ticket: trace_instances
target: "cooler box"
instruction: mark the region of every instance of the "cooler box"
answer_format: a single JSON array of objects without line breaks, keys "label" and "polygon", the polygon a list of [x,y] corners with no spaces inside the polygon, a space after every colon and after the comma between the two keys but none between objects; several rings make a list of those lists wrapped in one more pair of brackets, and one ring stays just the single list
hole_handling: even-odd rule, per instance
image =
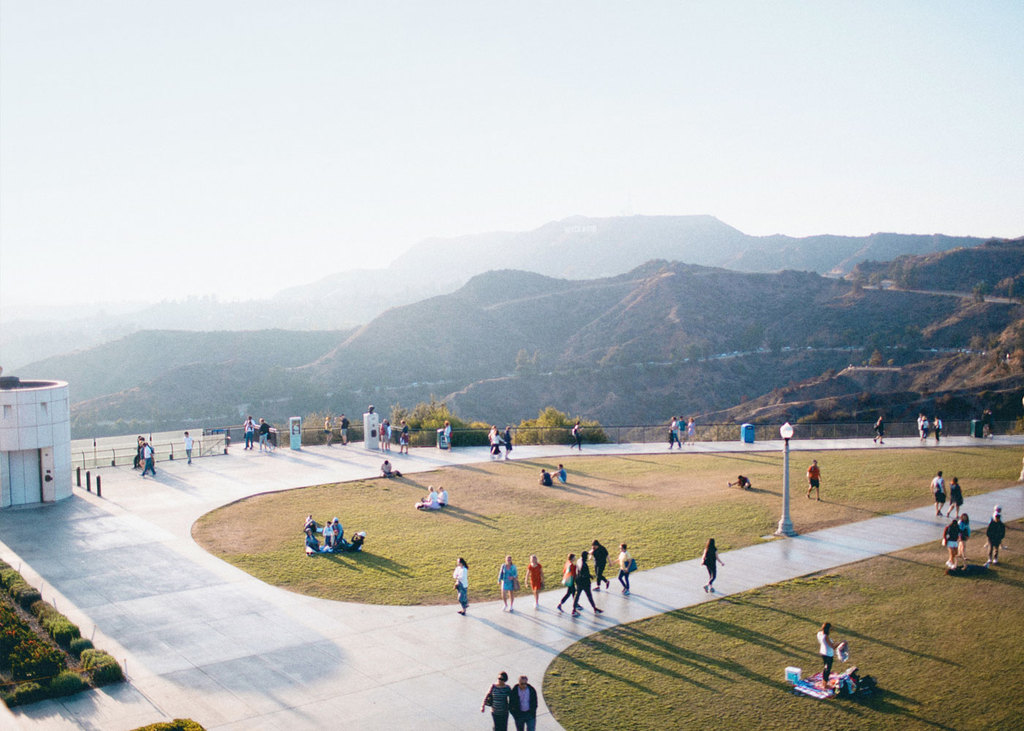
[{"label": "cooler box", "polygon": [[801,680],[802,672],[801,668],[789,666],[785,670],[785,678],[787,683],[795,684]]},{"label": "cooler box", "polygon": [[753,424],[747,423],[741,425],[741,441],[748,444],[753,444],[755,441],[755,428]]},{"label": "cooler box", "polygon": [[974,438],[983,438],[983,421],[975,419],[970,421],[970,436]]}]

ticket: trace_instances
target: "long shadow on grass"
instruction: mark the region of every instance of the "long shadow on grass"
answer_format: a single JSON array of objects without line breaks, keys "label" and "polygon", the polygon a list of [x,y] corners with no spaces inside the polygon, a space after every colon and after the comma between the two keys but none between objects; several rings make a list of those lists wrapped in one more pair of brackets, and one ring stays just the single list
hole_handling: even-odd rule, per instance
[{"label": "long shadow on grass", "polygon": [[441,510],[436,512],[437,515],[445,515],[468,522],[493,530],[498,530],[497,526],[493,524],[496,520],[495,518],[454,506],[450,504]]},{"label": "long shadow on grass", "polygon": [[[316,558],[328,560],[338,566],[352,570],[358,570],[375,571],[402,578],[407,578],[412,575],[407,566],[385,557],[369,553],[364,550],[356,553],[340,554],[318,554]],[[343,557],[349,557],[348,561],[343,561]]]},{"label": "long shadow on grass", "polygon": [[[864,640],[913,656],[927,659],[960,668],[961,664],[950,659],[906,648],[891,642],[844,627],[843,632],[844,637],[848,636]],[[751,607],[783,614],[801,622],[816,626],[820,626],[819,618],[813,618],[768,605],[759,603],[753,600],[734,597],[728,597],[720,600],[738,605]]]}]

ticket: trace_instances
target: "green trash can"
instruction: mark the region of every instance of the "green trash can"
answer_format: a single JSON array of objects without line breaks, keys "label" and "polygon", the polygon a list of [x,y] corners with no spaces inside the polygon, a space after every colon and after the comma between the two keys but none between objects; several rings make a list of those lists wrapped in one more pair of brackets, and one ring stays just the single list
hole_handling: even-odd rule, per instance
[{"label": "green trash can", "polygon": [[982,439],[984,437],[983,422],[977,419],[973,419],[970,423],[970,437]]}]

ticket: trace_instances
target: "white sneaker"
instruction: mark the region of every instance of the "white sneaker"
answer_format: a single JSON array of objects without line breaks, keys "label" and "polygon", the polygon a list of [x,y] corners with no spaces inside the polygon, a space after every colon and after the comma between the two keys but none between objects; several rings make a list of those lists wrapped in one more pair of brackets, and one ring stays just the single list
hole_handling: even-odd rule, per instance
[{"label": "white sneaker", "polygon": [[999,563],[997,558],[994,558],[992,561],[993,564],[997,564]]}]

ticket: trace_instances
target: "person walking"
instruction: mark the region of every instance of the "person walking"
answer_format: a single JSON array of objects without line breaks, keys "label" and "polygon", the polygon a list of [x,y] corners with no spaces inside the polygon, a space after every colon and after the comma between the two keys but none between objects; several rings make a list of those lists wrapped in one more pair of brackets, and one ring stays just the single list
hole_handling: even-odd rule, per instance
[{"label": "person walking", "polygon": [[885,429],[883,416],[880,415],[877,420],[874,426],[875,436],[873,441],[878,444],[884,444],[884,433]]},{"label": "person walking", "polygon": [[190,436],[188,431],[184,431],[184,446],[187,458],[187,464],[190,465],[192,464],[192,455],[194,443],[194,439]]},{"label": "person walking", "polygon": [[332,420],[329,414],[325,418],[323,428],[323,432],[325,436],[325,443],[327,447],[330,447],[332,442],[333,436]]},{"label": "person walking", "polygon": [[574,443],[570,445],[570,448],[574,447],[582,451],[582,432],[581,421],[577,419],[571,431],[571,435]]},{"label": "person walking", "polygon": [[934,496],[936,512],[936,516],[941,516],[942,507],[946,500],[945,482],[943,478],[943,472],[940,470],[931,482],[931,488]]},{"label": "person walking", "polygon": [[958,524],[959,530],[959,534],[957,550],[958,556],[963,562],[964,568],[966,568],[968,562],[966,556],[966,546],[971,534],[971,531],[968,513],[964,513],[959,516]]},{"label": "person walking", "polygon": [[518,571],[517,567],[513,564],[511,555],[507,555],[504,562],[499,570],[498,578],[503,600],[503,610],[512,613],[514,604],[515,592],[519,587]]},{"label": "person walking", "polygon": [[465,616],[468,609],[468,565],[464,558],[460,556],[457,560],[457,564],[453,573],[454,587],[457,593],[458,600],[462,608],[456,613]]},{"label": "person walking", "polygon": [[680,449],[682,445],[679,439],[679,423],[677,417],[673,416],[670,423],[669,432],[669,451],[671,451],[674,444],[678,444]]},{"label": "person walking", "polygon": [[948,559],[945,565],[950,569],[955,569],[957,566],[957,559],[959,544],[959,524],[958,520],[954,519],[946,527],[943,532],[942,543],[948,551]]},{"label": "person walking", "polygon": [[507,425],[502,436],[502,440],[504,445],[505,454],[504,455],[505,460],[509,460],[511,451],[513,450],[513,438],[511,429],[511,425]]},{"label": "person walking", "polygon": [[940,442],[940,438],[943,428],[943,423],[940,417],[937,415],[933,418],[932,428],[937,446]]},{"label": "person walking", "polygon": [[563,568],[562,585],[566,588],[566,592],[556,605],[559,612],[565,611],[562,608],[563,603],[569,598],[574,596],[575,588],[575,581],[577,570],[575,559],[575,554],[569,553]]},{"label": "person walking", "polygon": [[519,679],[518,684],[513,687],[512,700],[510,711],[517,731],[536,731],[536,713],[538,705],[538,696],[535,688],[529,684],[527,676],[523,675]]},{"label": "person walking", "polygon": [[145,440],[141,435],[137,437],[137,447],[135,455],[133,459],[133,470],[142,468],[143,455],[142,457],[143,447]]},{"label": "person walking", "polygon": [[718,555],[714,537],[710,538],[707,543],[702,556],[701,562],[705,567],[708,573],[709,579],[708,583],[702,587],[705,592],[714,593],[713,584],[717,577],[717,564],[725,565]]},{"label": "person walking", "polygon": [[494,731],[507,731],[512,697],[512,688],[506,684],[509,675],[503,671],[498,674],[497,683],[492,684],[481,705],[481,713],[484,713],[487,707],[491,707],[491,712]]},{"label": "person walking", "polygon": [[634,565],[633,560],[627,549],[627,545],[623,542],[620,546],[620,552],[618,556],[619,570],[618,579],[623,588],[621,592],[625,595],[630,595],[630,582],[629,575]]},{"label": "person walking", "polygon": [[608,555],[608,551],[596,538],[592,544],[591,555],[594,560],[596,585],[594,591],[600,591],[602,580],[605,584],[605,589],[609,589],[610,583],[604,574],[607,563]]},{"label": "person walking", "polygon": [[994,509],[992,518],[986,529],[986,534],[988,550],[988,559],[985,565],[986,567],[992,564],[998,564],[998,556],[1000,546],[1005,536],[1005,532],[1006,528],[1001,519],[1001,507],[997,505]]},{"label": "person walking", "polygon": [[962,489],[958,481],[958,477],[953,476],[949,489],[949,507],[946,514],[947,518],[955,510],[958,519],[960,515],[960,510],[964,500],[963,499]]},{"label": "person walking", "polygon": [[155,469],[154,465],[155,461],[155,451],[150,443],[143,440],[142,447],[142,456],[144,463],[144,468],[141,477],[145,477],[148,472],[155,476]]},{"label": "person walking", "polygon": [[808,487],[806,497],[810,499],[812,490],[816,492],[817,501],[820,501],[820,477],[821,475],[816,458],[807,469],[807,475]]},{"label": "person walking", "polygon": [[686,433],[687,443],[691,446],[695,444],[696,432],[695,424],[695,420],[692,416],[688,420],[686,428]]},{"label": "person walking", "polygon": [[531,555],[529,564],[527,570],[528,574],[527,577],[528,585],[531,589],[535,600],[535,609],[539,609],[539,593],[543,588],[543,568],[536,555]]},{"label": "person walking", "polygon": [[577,563],[577,573],[575,581],[575,589],[572,616],[576,617],[579,616],[582,606],[580,602],[581,594],[585,593],[595,613],[600,614],[604,610],[597,608],[592,596],[591,581],[591,574],[588,562],[588,551],[582,551],[579,559]]},{"label": "person walking", "polygon": [[923,413],[919,413],[919,416],[917,422],[920,440],[921,444],[925,444],[927,439],[929,427],[929,420]]},{"label": "person walking", "polygon": [[823,663],[822,679],[823,679],[822,687],[823,691],[828,689],[828,683],[835,655],[835,649],[838,643],[833,642],[830,637],[831,624],[827,622],[822,625],[817,635],[817,639],[819,644],[819,653]]}]

